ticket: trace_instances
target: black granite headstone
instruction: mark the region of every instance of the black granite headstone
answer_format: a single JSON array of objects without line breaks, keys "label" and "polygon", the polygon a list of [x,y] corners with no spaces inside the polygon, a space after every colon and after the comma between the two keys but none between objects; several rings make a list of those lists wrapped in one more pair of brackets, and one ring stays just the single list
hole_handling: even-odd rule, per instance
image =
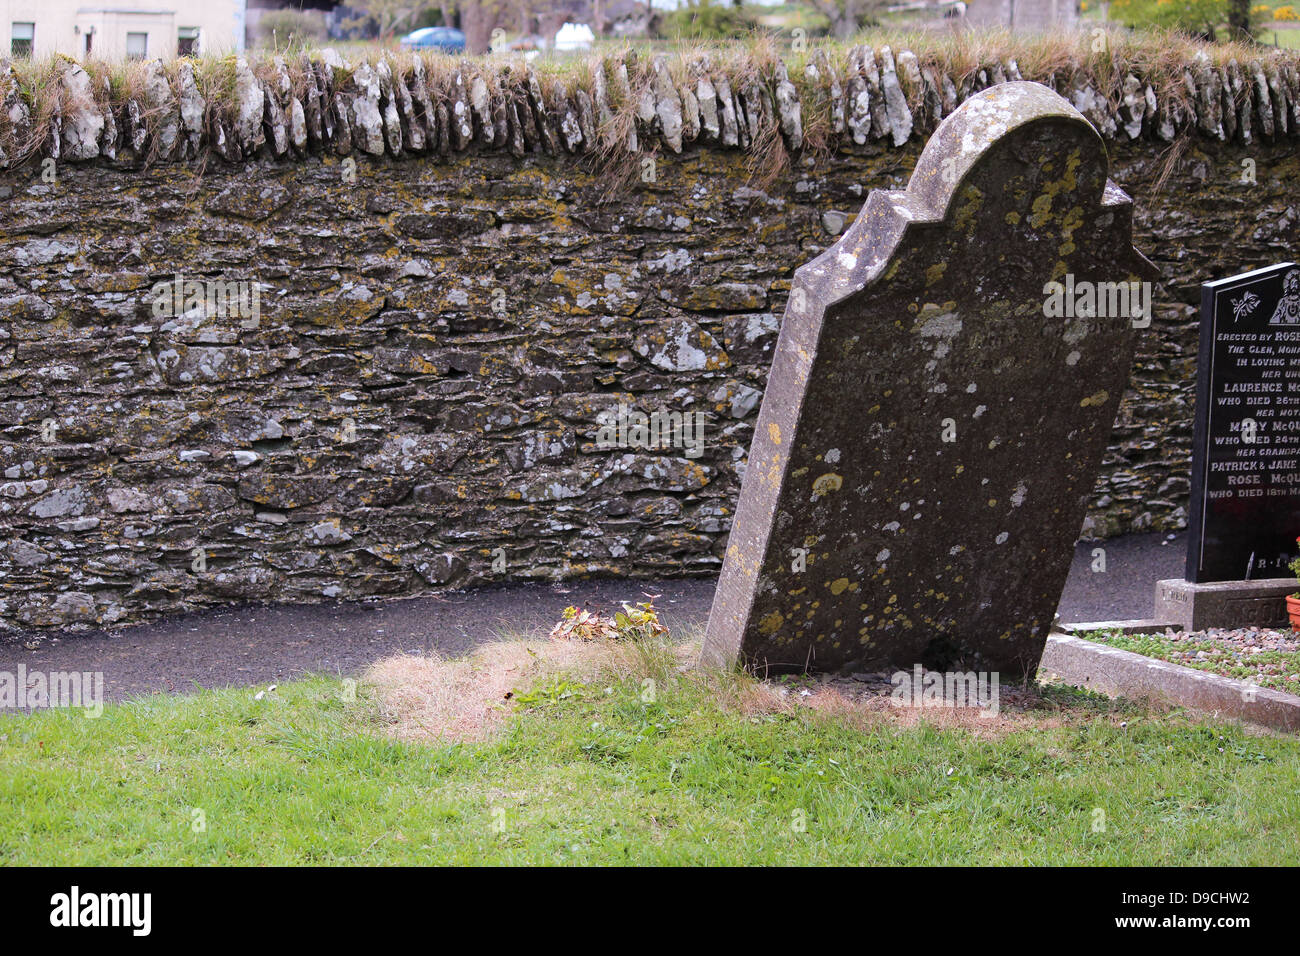
[{"label": "black granite headstone", "polygon": [[1202,284],[1201,325],[1191,489],[1190,535],[1185,579],[1196,583],[1287,577],[1289,562],[1298,554],[1296,539],[1300,532],[1300,265],[1286,263]]}]

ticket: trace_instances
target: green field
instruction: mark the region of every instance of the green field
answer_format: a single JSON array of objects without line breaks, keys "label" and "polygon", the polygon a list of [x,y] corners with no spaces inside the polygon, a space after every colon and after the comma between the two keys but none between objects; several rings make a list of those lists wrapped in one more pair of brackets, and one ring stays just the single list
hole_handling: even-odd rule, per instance
[{"label": "green field", "polygon": [[[646,671],[583,681],[555,674],[516,694],[496,736],[475,744],[392,740],[376,690],[363,685],[354,696],[337,679],[313,678],[280,687],[258,701],[250,688],[148,698],[108,707],[98,720],[68,710],[0,718],[0,864],[71,864],[787,863],[994,864],[1295,864],[1300,858],[1294,829],[1300,816],[1300,742],[1048,687],[1030,706],[988,722],[901,721],[891,713],[843,714],[800,705],[774,711],[740,705],[752,689],[683,675],[667,664]],[[653,702],[646,703],[646,673],[657,674]]]},{"label": "green field", "polygon": [[1258,38],[1262,43],[1290,49],[1300,49],[1300,29],[1294,28],[1287,29],[1283,28],[1274,28],[1266,24],[1258,33]]}]

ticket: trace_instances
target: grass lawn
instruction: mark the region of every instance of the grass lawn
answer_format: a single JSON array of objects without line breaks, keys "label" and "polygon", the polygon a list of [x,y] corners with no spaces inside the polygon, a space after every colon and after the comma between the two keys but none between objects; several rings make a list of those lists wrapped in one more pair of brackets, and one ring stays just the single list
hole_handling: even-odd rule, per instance
[{"label": "grass lawn", "polygon": [[1265,23],[1259,29],[1257,37],[1260,42],[1269,45],[1292,49],[1300,49],[1300,27],[1293,25],[1283,25],[1271,23]]},{"label": "grass lawn", "polygon": [[0,864],[75,864],[785,863],[996,864],[1294,864],[1300,860],[1300,742],[1048,687],[1034,705],[981,726],[880,711],[849,717],[797,703],[775,710],[742,706],[745,677],[726,687],[658,665],[652,694],[644,672],[587,681],[556,674],[519,691],[495,734],[475,744],[395,740],[376,689],[364,683],[350,701],[341,681],[317,677],[285,685],[255,701],[253,689],[223,690],[182,697],[157,696],[108,707],[98,720],[64,710],[0,718]]}]

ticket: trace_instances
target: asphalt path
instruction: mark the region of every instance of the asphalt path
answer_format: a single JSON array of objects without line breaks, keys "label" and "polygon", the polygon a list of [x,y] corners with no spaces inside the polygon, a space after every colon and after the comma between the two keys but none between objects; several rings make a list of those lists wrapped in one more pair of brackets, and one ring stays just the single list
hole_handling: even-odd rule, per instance
[{"label": "asphalt path", "polygon": [[[373,661],[401,652],[457,655],[480,643],[519,633],[545,633],[569,604],[608,609],[653,593],[663,621],[676,633],[702,627],[708,616],[715,578],[653,580],[609,580],[501,586],[420,598],[298,605],[239,606],[175,615],[144,624],[108,630],[48,634],[32,649],[22,640],[0,640],[0,672],[15,673],[20,662],[29,670],[103,672],[105,698],[119,700],[153,692],[188,693],[201,688],[266,685],[313,673],[355,675]],[[1066,623],[1150,617],[1156,580],[1182,576],[1186,537],[1146,533],[1078,545],[1058,613]],[[1104,570],[1094,550],[1103,548]]]}]

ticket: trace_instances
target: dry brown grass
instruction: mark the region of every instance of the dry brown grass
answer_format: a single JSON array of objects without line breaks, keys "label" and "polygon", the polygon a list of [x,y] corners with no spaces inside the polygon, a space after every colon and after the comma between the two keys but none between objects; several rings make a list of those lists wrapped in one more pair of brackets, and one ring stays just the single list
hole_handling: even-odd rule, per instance
[{"label": "dry brown grass", "polygon": [[[637,68],[637,58],[628,47],[603,59],[597,58],[590,61],[597,68],[604,69],[610,119],[599,126],[598,148],[592,158],[594,165],[606,179],[605,199],[634,187],[641,177],[642,163],[646,157],[658,157],[660,143],[657,137],[643,135],[644,130],[638,132],[637,111],[641,94],[652,85],[649,74]],[[627,148],[634,132],[638,135],[639,152],[634,154]],[[623,88],[619,67],[626,67],[627,87]]]},{"label": "dry brown grass", "polygon": [[[724,705],[746,716],[807,714],[818,720],[832,720],[865,732],[887,728],[901,731],[923,726],[939,729],[956,729],[980,738],[998,737],[1027,729],[1047,730],[1062,727],[1083,719],[1098,719],[1096,710],[1074,712],[1053,703],[1033,689],[1001,688],[1000,707],[996,714],[987,714],[975,708],[896,706],[887,693],[863,692],[849,680],[826,680],[809,690],[805,697],[800,691],[771,682],[736,681]],[[1108,717],[1117,723],[1122,719],[1118,709]]]},{"label": "dry brown grass", "polygon": [[438,656],[399,655],[373,664],[362,679],[376,691],[380,716],[388,723],[391,736],[407,740],[482,741],[497,732],[513,709],[513,696],[550,678],[561,677],[587,683],[602,678],[657,677],[668,663],[684,664],[694,652],[688,644],[654,649],[619,641],[505,640],[482,645],[463,658],[448,659]]},{"label": "dry brown grass", "polygon": [[583,684],[654,679],[663,686],[685,681],[724,712],[745,718],[781,715],[840,722],[863,732],[888,728],[902,731],[921,726],[960,730],[977,738],[995,737],[1027,729],[1054,729],[1082,719],[1121,719],[1120,709],[1068,708],[1029,688],[1002,686],[998,714],[990,716],[974,708],[904,707],[893,705],[888,692],[871,691],[848,679],[824,679],[807,687],[757,680],[747,674],[701,670],[693,666],[699,655],[698,641],[670,644],[623,641],[504,640],[483,645],[461,659],[401,655],[378,662],[362,678],[374,691],[378,713],[390,736],[402,740],[445,743],[485,741],[504,731],[519,694],[558,678]]}]

